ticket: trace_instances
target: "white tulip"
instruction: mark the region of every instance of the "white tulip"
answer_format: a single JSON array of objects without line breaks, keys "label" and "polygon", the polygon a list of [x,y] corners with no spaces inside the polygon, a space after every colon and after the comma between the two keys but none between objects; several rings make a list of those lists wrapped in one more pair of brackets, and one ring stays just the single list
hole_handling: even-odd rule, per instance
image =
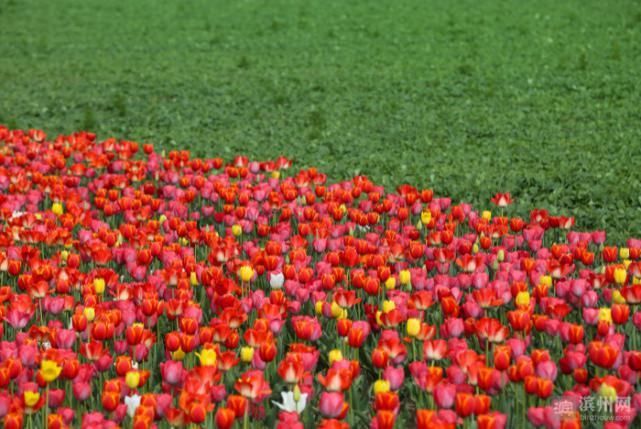
[{"label": "white tulip", "polygon": [[281,272],[271,272],[269,276],[269,280],[270,286],[273,289],[281,289],[284,283],[284,274]]},{"label": "white tulip", "polygon": [[308,395],[307,393],[300,393],[299,398],[296,402],[294,392],[280,392],[283,399],[283,403],[279,403],[275,401],[272,401],[274,405],[275,405],[280,409],[287,412],[295,412],[299,414],[305,409]]},{"label": "white tulip", "polygon": [[124,400],[125,404],[127,408],[127,414],[131,417],[133,417],[137,408],[140,406],[141,398],[141,396],[137,394],[133,394],[132,396],[126,396]]}]

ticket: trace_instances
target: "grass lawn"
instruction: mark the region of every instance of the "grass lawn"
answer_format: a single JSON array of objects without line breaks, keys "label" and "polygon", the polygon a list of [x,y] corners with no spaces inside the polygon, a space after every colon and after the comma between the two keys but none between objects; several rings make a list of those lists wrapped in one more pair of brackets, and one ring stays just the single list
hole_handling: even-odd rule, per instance
[{"label": "grass lawn", "polygon": [[316,166],[335,180],[362,173],[389,187],[408,182],[486,208],[493,193],[508,190],[517,201],[515,210],[525,217],[532,207],[548,208],[553,214],[575,215],[580,228],[606,228],[614,241],[641,234],[641,78],[641,6],[638,1],[435,1],[413,0],[378,1],[196,0],[186,1],[0,0],[0,123],[23,128],[38,127],[52,134],[88,129],[99,134],[156,143],[168,149],[189,148],[197,156],[245,154],[266,159],[282,154],[295,158],[300,166]]}]

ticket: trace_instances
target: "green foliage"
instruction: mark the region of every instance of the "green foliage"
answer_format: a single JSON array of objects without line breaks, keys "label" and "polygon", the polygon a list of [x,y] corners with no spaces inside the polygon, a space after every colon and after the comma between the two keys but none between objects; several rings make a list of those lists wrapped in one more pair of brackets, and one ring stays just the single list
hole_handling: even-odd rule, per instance
[{"label": "green foliage", "polygon": [[293,157],[302,166],[316,166],[335,180],[362,173],[391,188],[403,182],[433,187],[437,193],[488,208],[491,194],[509,190],[518,202],[513,210],[525,217],[533,206],[547,208],[554,214],[576,215],[579,228],[607,228],[614,240],[641,235],[641,185],[635,160],[641,147],[640,101],[641,29],[638,2],[559,1],[376,1],[212,1],[138,0],[129,2],[35,0],[18,2],[0,1],[0,117],[6,123],[45,129],[49,134],[74,132],[79,126],[98,132],[101,138],[112,136],[155,143],[166,148],[190,148],[194,154],[229,157],[239,153],[263,159],[282,154]]}]

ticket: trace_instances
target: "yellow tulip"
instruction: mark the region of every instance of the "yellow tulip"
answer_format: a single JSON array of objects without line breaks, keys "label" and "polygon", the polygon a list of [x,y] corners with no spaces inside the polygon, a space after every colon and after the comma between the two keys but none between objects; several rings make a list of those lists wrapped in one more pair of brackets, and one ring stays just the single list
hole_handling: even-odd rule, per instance
[{"label": "yellow tulip", "polygon": [[611,309],[606,307],[599,308],[598,319],[601,323],[603,321],[606,322],[611,323],[612,321]]},{"label": "yellow tulip", "polygon": [[190,283],[192,286],[196,286],[198,285],[198,281],[197,277],[196,272],[191,272],[190,277]]},{"label": "yellow tulip", "polygon": [[627,276],[627,272],[625,268],[618,267],[620,268],[615,268],[614,273],[614,279],[616,283],[620,285],[624,284]]},{"label": "yellow tulip", "polygon": [[430,210],[425,210],[421,212],[421,223],[425,225],[429,223],[431,220],[432,219],[432,215]]},{"label": "yellow tulip", "polygon": [[242,227],[238,224],[234,224],[232,227],[232,234],[237,237],[241,235],[242,233]]},{"label": "yellow tulip", "polygon": [[411,283],[411,272],[408,270],[401,270],[399,273],[399,280],[402,285],[410,285]]},{"label": "yellow tulip", "polygon": [[335,362],[342,360],[343,358],[342,352],[338,349],[334,349],[329,352],[328,357],[330,366]]},{"label": "yellow tulip", "polygon": [[394,277],[390,276],[385,282],[385,288],[388,290],[392,290],[394,289],[396,285],[396,281]]},{"label": "yellow tulip", "polygon": [[102,278],[95,278],[93,282],[94,290],[96,293],[100,295],[104,293],[105,287],[105,280]]},{"label": "yellow tulip", "polygon": [[607,399],[612,400],[616,400],[617,396],[617,392],[615,388],[605,383],[603,383],[599,388],[599,392],[598,390],[599,395]]},{"label": "yellow tulip", "polygon": [[135,389],[138,387],[140,380],[140,374],[138,371],[134,370],[133,371],[129,371],[127,372],[125,377],[125,381],[127,385],[130,389]]},{"label": "yellow tulip", "polygon": [[83,311],[83,313],[89,322],[91,322],[94,320],[95,316],[95,309],[92,307],[85,307]]},{"label": "yellow tulip", "polygon": [[487,221],[490,221],[492,217],[492,213],[490,211],[486,210],[482,212],[482,218]]},{"label": "yellow tulip", "polygon": [[522,291],[517,294],[515,301],[516,305],[521,307],[525,307],[529,306],[530,302],[530,294],[526,291]]},{"label": "yellow tulip", "polygon": [[254,274],[254,271],[252,267],[248,265],[242,265],[239,270],[239,274],[241,281],[245,282],[246,283],[250,281]]},{"label": "yellow tulip", "polygon": [[211,349],[203,349],[201,353],[196,353],[196,355],[199,359],[200,363],[201,366],[208,367],[215,366],[216,364],[216,360],[217,356],[215,350]]},{"label": "yellow tulip", "polygon": [[334,301],[332,301],[331,306],[331,311],[332,317],[337,318],[342,314],[342,308]]},{"label": "yellow tulip", "polygon": [[52,204],[52,212],[57,215],[60,215],[64,213],[64,209],[62,204],[58,202],[56,202]]},{"label": "yellow tulip", "polygon": [[389,392],[390,390],[390,384],[387,380],[379,379],[374,384],[374,394]]},{"label": "yellow tulip", "polygon": [[406,331],[409,337],[416,337],[419,333],[421,329],[421,321],[417,318],[410,318],[407,320],[406,327]]},{"label": "yellow tulip", "polygon": [[185,353],[181,348],[178,348],[177,350],[171,353],[172,360],[177,361],[182,361],[184,358],[186,354]]},{"label": "yellow tulip", "polygon": [[629,259],[630,252],[629,254],[629,248],[625,247],[621,247],[619,250],[619,256],[621,260]]},{"label": "yellow tulip", "polygon": [[617,304],[625,304],[626,302],[625,298],[623,296],[619,290],[614,290],[612,294],[612,301]]},{"label": "yellow tulip", "polygon": [[24,391],[23,396],[25,404],[29,407],[31,407],[35,406],[38,402],[40,398],[40,393],[36,391],[37,392],[31,391]]},{"label": "yellow tulip", "polygon": [[315,311],[317,315],[321,315],[323,311],[323,308],[324,302],[319,300],[320,301],[316,301],[315,306]]},{"label": "yellow tulip", "polygon": [[55,361],[46,359],[41,361],[40,371],[43,378],[47,383],[50,383],[58,378],[62,370],[62,367],[58,365]]},{"label": "yellow tulip", "polygon": [[552,282],[552,280],[551,276],[547,275],[540,277],[539,283],[546,286],[551,286]]},{"label": "yellow tulip", "polygon": [[386,313],[395,309],[396,307],[394,301],[389,300],[385,300],[384,302],[383,300],[382,310],[385,314]]},{"label": "yellow tulip", "polygon": [[246,346],[241,348],[240,355],[242,361],[247,363],[252,361],[253,359],[254,354],[254,350],[252,347]]}]

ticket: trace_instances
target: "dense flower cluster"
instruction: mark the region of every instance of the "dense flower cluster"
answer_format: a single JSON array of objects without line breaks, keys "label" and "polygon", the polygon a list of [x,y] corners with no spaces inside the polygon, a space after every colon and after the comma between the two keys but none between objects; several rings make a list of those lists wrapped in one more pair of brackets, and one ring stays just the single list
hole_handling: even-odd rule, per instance
[{"label": "dense flower cluster", "polygon": [[[494,212],[481,211],[405,184],[391,193],[362,176],[334,184],[314,168],[293,172],[288,158],[256,163],[240,156],[231,161],[192,158],[188,151],[156,152],[152,145],[112,139],[97,142],[95,134],[82,132],[49,140],[43,131],[0,130],[0,413],[5,429],[26,427],[145,428],[164,427],[391,428],[514,427],[577,428],[595,423],[614,429],[639,425],[641,357],[641,240],[630,239],[625,247],[606,246],[604,232],[573,232],[574,219],[533,209],[528,220],[510,215],[510,194],[496,194]],[[609,406],[600,413],[586,406],[588,400]]]}]

